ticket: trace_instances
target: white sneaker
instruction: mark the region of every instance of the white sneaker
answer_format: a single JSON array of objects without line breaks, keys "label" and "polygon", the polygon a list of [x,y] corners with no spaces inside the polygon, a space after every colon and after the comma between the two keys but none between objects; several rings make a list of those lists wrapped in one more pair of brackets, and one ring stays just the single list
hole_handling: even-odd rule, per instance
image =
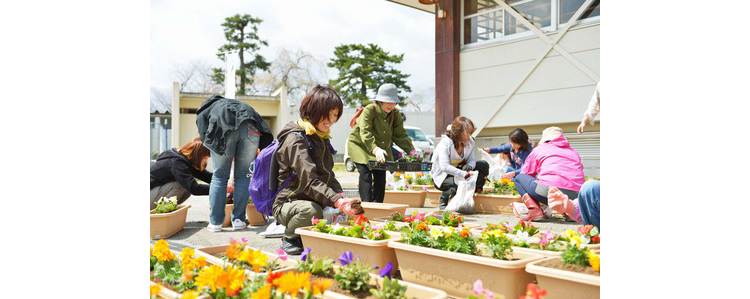
[{"label": "white sneaker", "polygon": [[211,232],[221,232],[222,228],[222,226],[221,224],[217,225],[213,225],[209,223],[207,227],[207,230]]},{"label": "white sneaker", "polygon": [[247,227],[247,225],[243,220],[239,219],[235,219],[232,223],[233,230],[235,230],[235,231],[243,229]]}]

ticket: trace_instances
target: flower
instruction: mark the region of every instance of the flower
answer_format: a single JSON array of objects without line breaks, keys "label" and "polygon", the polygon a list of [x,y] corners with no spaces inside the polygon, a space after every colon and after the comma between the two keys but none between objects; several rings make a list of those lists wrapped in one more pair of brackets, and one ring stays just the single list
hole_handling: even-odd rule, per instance
[{"label": "flower", "polygon": [[595,236],[591,238],[591,244],[599,244],[600,242],[600,238],[599,236]]},{"label": "flower", "polygon": [[424,221],[425,217],[425,214],[416,213],[413,215],[413,219],[421,221]]},{"label": "flower", "polygon": [[419,222],[417,226],[417,230],[426,231],[427,231],[428,227],[424,222]]},{"label": "flower", "polygon": [[254,293],[251,295],[251,299],[269,299],[271,296],[271,286],[270,284],[266,284],[266,285],[259,289]]},{"label": "flower", "polygon": [[286,261],[288,259],[288,255],[282,248],[278,248],[276,251],[276,252],[281,260],[284,261]]},{"label": "flower", "polygon": [[540,242],[539,240],[539,245],[544,246],[548,245],[555,237],[555,233],[550,230],[552,229],[548,229],[548,230],[549,231],[540,233],[539,236]]},{"label": "flower", "polygon": [[382,269],[380,270],[379,275],[382,277],[389,276],[387,277],[391,278],[391,274],[390,274],[393,268],[393,264],[390,262],[388,262],[386,266]]},{"label": "flower", "polygon": [[163,240],[158,240],[154,246],[153,254],[157,259],[159,261],[168,261],[173,259],[176,258],[175,254],[169,249],[168,244],[167,242]]},{"label": "flower", "polygon": [[362,225],[363,222],[369,222],[369,219],[364,216],[364,214],[360,214],[360,215],[356,217],[355,222],[358,225]]},{"label": "flower", "polygon": [[472,295],[479,296],[483,295],[488,299],[494,299],[494,293],[489,290],[484,289],[481,280],[477,280],[473,285]]},{"label": "flower", "polygon": [[240,290],[244,287],[244,281],[246,277],[244,269],[238,267],[228,266],[225,272],[227,284],[226,289],[227,287],[227,295],[234,296],[238,295]]},{"label": "flower", "polygon": [[333,283],[333,279],[317,278],[319,279],[316,279],[311,282],[311,286],[313,291],[313,295],[317,295],[321,294],[327,290]]},{"label": "flower", "polygon": [[245,237],[242,237],[241,239],[242,243],[247,243],[248,241],[249,240]]},{"label": "flower", "polygon": [[300,257],[303,262],[306,261],[308,256],[311,251],[311,249],[309,248],[307,248],[302,252],[301,257]]},{"label": "flower", "polygon": [[541,296],[546,295],[546,290],[540,289],[539,289],[537,285],[533,283],[529,283],[527,286],[527,291],[525,295],[520,298],[521,299],[541,299]]},{"label": "flower", "polygon": [[465,227],[461,229],[460,237],[464,238],[468,237],[470,232],[470,228],[469,227]]},{"label": "flower", "polygon": [[161,289],[161,287],[157,284],[150,286],[150,296],[155,296],[160,293]]},{"label": "flower", "polygon": [[344,266],[350,264],[353,260],[353,253],[350,251],[346,251],[348,252],[344,252],[340,258],[339,256],[339,259],[340,263]]},{"label": "flower", "polygon": [[312,225],[316,225],[322,220],[319,218],[317,218],[313,216],[312,219]]},{"label": "flower", "polygon": [[252,266],[255,272],[259,272],[261,267],[265,267],[267,264],[268,257],[259,250],[254,250],[250,249],[240,253],[237,260],[246,262]]},{"label": "flower", "polygon": [[225,273],[223,269],[219,266],[215,265],[210,266],[202,269],[199,274],[195,279],[196,285],[198,289],[202,289],[205,287],[210,287],[212,292],[216,292],[216,288],[223,286],[225,282],[220,281]]},{"label": "flower", "polygon": [[310,284],[309,279],[311,273],[287,272],[281,276],[278,280],[278,291],[282,293],[289,293],[292,297],[296,297],[300,290],[301,289],[309,289]]},{"label": "flower", "polygon": [[435,240],[437,240],[439,237],[443,236],[443,232],[441,229],[433,228],[430,231],[430,236]]},{"label": "flower", "polygon": [[594,250],[588,250],[587,253],[589,263],[594,270],[598,272],[599,272],[600,268],[600,257],[596,254]]},{"label": "flower", "polygon": [[189,290],[181,294],[181,299],[196,299],[198,295],[195,291]]},{"label": "flower", "polygon": [[228,246],[226,250],[225,254],[229,260],[234,260],[238,257],[242,250],[236,243],[233,243]]},{"label": "flower", "polygon": [[180,255],[181,259],[186,260],[184,259],[191,258],[194,254],[194,249],[187,247],[186,247],[182,249]]},{"label": "flower", "polygon": [[274,286],[278,286],[278,282],[277,279],[281,277],[284,274],[281,272],[270,272],[266,278],[266,282]]},{"label": "flower", "polygon": [[230,237],[230,244],[238,243],[237,242],[237,240],[232,237]]},{"label": "flower", "polygon": [[428,188],[424,186],[422,188],[423,191],[428,191]]}]

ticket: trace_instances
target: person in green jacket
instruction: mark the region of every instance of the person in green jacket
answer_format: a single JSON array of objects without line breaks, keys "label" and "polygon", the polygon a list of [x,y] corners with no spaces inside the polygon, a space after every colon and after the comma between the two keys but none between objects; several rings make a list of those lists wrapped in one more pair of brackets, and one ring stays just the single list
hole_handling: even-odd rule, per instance
[{"label": "person in green jacket", "polygon": [[401,115],[396,109],[396,105],[400,102],[397,89],[394,84],[387,83],[380,86],[373,103],[365,107],[361,114],[357,119],[356,124],[349,136],[347,144],[349,156],[358,168],[359,174],[359,193],[362,201],[383,203],[386,182],[384,170],[369,170],[368,161],[373,160],[383,163],[394,160],[391,148],[393,142],[408,153],[414,150],[411,139],[409,138],[403,125],[404,121]]}]

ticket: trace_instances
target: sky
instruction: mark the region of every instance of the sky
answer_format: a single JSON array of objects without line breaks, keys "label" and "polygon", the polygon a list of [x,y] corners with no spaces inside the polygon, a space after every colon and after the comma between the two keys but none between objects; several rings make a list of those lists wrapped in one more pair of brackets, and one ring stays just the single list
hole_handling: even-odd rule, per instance
[{"label": "sky", "polygon": [[[259,35],[270,44],[258,52],[271,62],[282,47],[292,51],[299,49],[311,53],[327,64],[336,46],[346,43],[375,43],[392,54],[404,53],[404,60],[397,68],[410,75],[407,81],[413,93],[429,92],[428,98],[434,98],[435,43],[434,16],[426,12],[384,0],[275,0],[247,0],[243,1],[215,0],[152,0],[150,15],[150,86],[165,91],[171,90],[172,72],[176,66],[200,59],[217,67],[225,66],[215,55],[217,50],[225,41],[221,25],[226,17],[236,14],[249,14],[264,21],[259,27]],[[329,68],[328,75],[332,80],[336,72]]]}]

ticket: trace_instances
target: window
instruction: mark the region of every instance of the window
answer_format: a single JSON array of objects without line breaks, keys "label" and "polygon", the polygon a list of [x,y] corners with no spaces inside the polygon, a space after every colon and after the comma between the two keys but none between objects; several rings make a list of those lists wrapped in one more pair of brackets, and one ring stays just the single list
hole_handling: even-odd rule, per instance
[{"label": "window", "polygon": [[414,141],[428,141],[425,135],[421,130],[415,129],[406,129],[408,136]]},{"label": "window", "polygon": [[[464,0],[463,11],[463,45],[495,40],[508,40],[530,35],[530,31],[525,25],[503,9],[493,0]],[[565,24],[583,3],[585,0],[503,0],[507,3],[538,28],[548,31],[557,31],[558,25]],[[591,18],[599,16],[599,0],[595,0],[580,18]]]}]

